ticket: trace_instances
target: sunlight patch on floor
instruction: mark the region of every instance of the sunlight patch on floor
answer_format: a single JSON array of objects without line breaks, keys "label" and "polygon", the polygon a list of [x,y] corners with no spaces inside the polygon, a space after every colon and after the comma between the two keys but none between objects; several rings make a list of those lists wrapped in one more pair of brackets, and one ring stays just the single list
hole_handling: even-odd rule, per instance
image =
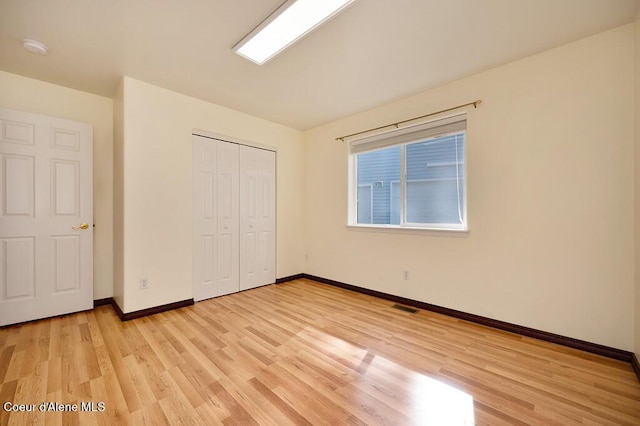
[{"label": "sunlight patch on floor", "polygon": [[414,412],[412,416],[417,422],[417,424],[451,426],[475,425],[473,402],[472,396],[458,389],[434,379],[421,374],[415,373],[411,380],[411,394],[413,397],[413,402]]}]

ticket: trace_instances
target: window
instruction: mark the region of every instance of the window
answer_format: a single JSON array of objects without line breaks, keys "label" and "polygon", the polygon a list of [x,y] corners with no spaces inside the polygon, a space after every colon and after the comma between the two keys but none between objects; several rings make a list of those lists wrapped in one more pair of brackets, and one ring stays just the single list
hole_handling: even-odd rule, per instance
[{"label": "window", "polygon": [[465,140],[466,132],[466,115],[459,115],[350,141],[350,162],[352,175],[350,193],[352,198],[349,225],[399,228],[412,228],[466,230]]}]

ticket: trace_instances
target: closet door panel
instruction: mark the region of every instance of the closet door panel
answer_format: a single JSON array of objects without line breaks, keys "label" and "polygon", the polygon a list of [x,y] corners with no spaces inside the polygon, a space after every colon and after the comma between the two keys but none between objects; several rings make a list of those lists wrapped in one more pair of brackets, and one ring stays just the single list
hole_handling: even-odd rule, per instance
[{"label": "closet door panel", "polygon": [[194,223],[193,230],[193,266],[194,300],[198,301],[213,297],[218,295],[218,288],[217,229],[218,208],[217,203],[217,142],[210,139],[194,136],[193,141],[193,219]]},{"label": "closet door panel", "polygon": [[239,216],[238,200],[239,188],[238,169],[239,171],[238,145],[217,141],[217,177],[218,181],[217,190],[218,216],[218,254],[217,258],[219,263],[218,272],[218,295],[223,295],[239,291],[239,246],[238,242]]},{"label": "closet door panel", "polygon": [[258,268],[259,272],[258,285],[262,285],[274,283],[276,275],[275,271],[276,261],[275,257],[276,249],[276,237],[275,233],[276,221],[276,155],[274,151],[259,150],[258,154],[258,167],[259,171],[258,176],[258,227],[259,231],[258,246]]},{"label": "closet door panel", "polygon": [[258,199],[259,159],[259,150],[245,146],[240,146],[240,251],[240,289],[243,290],[259,286],[258,243],[259,232],[258,221]]}]

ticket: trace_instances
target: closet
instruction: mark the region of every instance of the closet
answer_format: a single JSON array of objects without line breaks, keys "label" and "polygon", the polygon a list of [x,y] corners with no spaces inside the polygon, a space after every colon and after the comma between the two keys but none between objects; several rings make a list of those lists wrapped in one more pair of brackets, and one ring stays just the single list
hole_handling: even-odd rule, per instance
[{"label": "closet", "polygon": [[256,287],[275,282],[275,151],[202,136],[193,135],[193,266],[194,300],[202,300]]}]

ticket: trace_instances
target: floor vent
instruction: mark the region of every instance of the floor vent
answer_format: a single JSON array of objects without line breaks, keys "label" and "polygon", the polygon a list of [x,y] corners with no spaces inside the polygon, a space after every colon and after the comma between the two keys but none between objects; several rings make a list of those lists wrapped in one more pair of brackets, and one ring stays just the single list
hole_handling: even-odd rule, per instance
[{"label": "floor vent", "polygon": [[418,311],[418,309],[414,309],[414,308],[398,304],[391,306],[396,309],[411,313],[417,313]]}]

